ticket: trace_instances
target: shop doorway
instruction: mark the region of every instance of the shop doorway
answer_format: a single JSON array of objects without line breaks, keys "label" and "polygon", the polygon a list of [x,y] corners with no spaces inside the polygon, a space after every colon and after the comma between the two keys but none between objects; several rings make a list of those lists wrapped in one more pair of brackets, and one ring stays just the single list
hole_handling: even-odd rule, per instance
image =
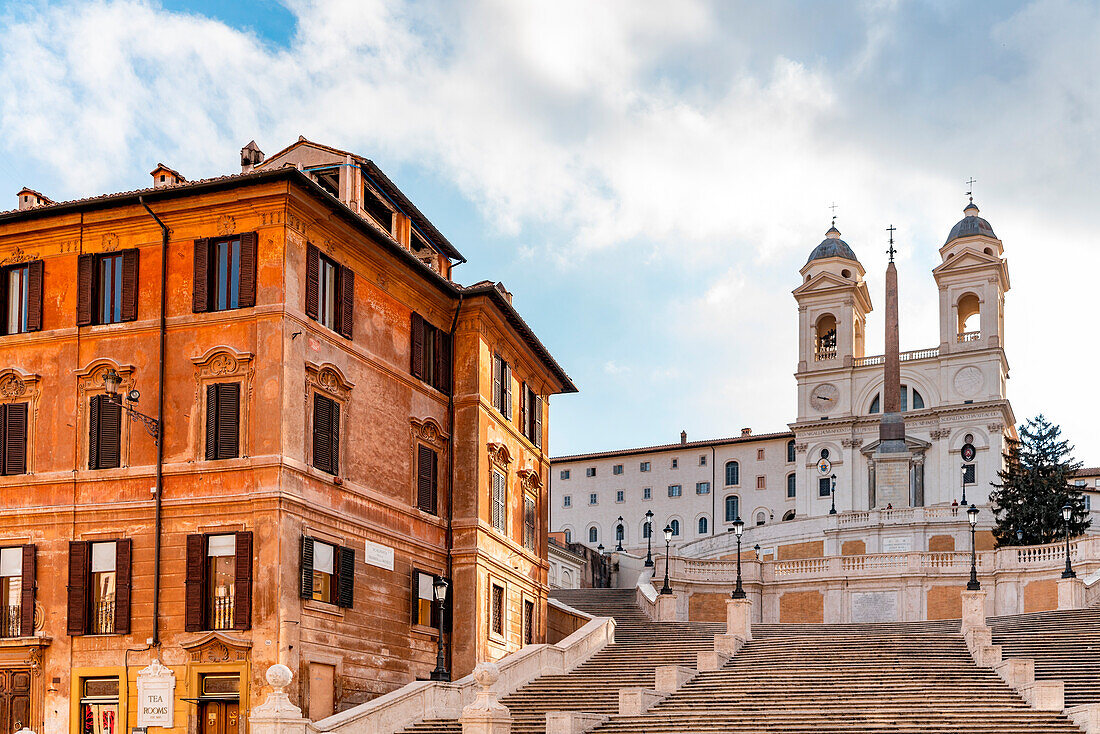
[{"label": "shop doorway", "polygon": [[239,675],[217,674],[203,676],[201,680],[201,692],[199,709],[200,719],[200,734],[240,734],[240,706],[239,702],[240,680]]}]

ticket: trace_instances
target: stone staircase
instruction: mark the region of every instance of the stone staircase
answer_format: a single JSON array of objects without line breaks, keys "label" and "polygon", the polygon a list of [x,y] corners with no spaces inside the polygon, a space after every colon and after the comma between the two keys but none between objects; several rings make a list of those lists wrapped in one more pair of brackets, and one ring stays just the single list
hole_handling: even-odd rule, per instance
[{"label": "stone staircase", "polygon": [[[586,589],[554,592],[553,597],[568,605],[595,616],[610,616],[616,619],[615,642],[566,675],[550,675],[541,677],[500,700],[513,716],[512,731],[518,734],[540,734],[545,731],[545,714],[550,711],[577,711],[610,715],[618,712],[618,688],[623,687],[653,688],[655,667],[662,665],[696,666],[697,651],[712,650],[714,635],[725,631],[725,625],[687,622],[652,623],[634,603],[634,590]],[[460,734],[461,728],[457,720],[430,719],[406,729],[407,734]]]},{"label": "stone staircase", "polygon": [[1078,610],[1054,611],[989,618],[987,622],[993,631],[993,643],[1002,646],[1002,657],[1031,658],[1035,660],[1035,676],[1037,680],[1063,680],[1065,687],[1065,705],[1069,707],[1081,704],[1100,702],[1100,608],[1087,608]]}]

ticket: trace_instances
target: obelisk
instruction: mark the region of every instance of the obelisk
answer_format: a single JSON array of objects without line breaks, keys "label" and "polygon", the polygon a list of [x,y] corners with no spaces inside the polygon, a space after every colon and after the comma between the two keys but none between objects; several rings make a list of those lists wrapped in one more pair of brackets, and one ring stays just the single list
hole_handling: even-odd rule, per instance
[{"label": "obelisk", "polygon": [[901,406],[900,354],[899,337],[899,306],[897,272],[894,260],[893,226],[890,232],[889,262],[886,273],[885,309],[886,313],[883,396],[883,414],[880,421],[879,444],[872,458],[874,465],[874,506],[878,508],[892,507],[897,508],[910,506],[910,468],[912,457],[905,443],[905,426]]}]

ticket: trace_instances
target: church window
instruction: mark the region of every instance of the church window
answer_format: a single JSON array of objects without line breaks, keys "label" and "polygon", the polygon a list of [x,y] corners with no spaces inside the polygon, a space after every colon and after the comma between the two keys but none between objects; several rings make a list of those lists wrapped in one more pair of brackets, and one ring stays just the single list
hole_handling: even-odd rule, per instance
[{"label": "church window", "polygon": [[708,521],[706,517],[700,517],[698,521],[698,535],[704,535],[708,533]]},{"label": "church window", "polygon": [[725,519],[728,524],[735,521],[739,515],[739,498],[734,495],[726,496],[725,503]]},{"label": "church window", "polygon": [[727,486],[734,486],[739,484],[739,463],[736,461],[728,461],[725,466],[725,482]]},{"label": "church window", "polygon": [[680,523],[678,519],[674,519],[670,521],[669,526],[671,529],[673,537],[678,537],[680,534]]},{"label": "church window", "polygon": [[815,330],[815,361],[834,359],[837,355],[837,328],[835,316],[826,313],[818,319]]},{"label": "church window", "polygon": [[912,391],[912,408],[915,410],[923,409],[925,406],[924,400],[922,395],[914,388]]},{"label": "church window", "polygon": [[787,476],[787,497],[792,498],[796,497],[796,476],[793,472]]},{"label": "church window", "polygon": [[795,441],[792,439],[787,442],[786,448],[787,456],[786,460],[788,463],[792,463],[796,461],[796,454]]},{"label": "church window", "polygon": [[589,536],[589,543],[596,543],[598,540],[598,529],[595,527],[591,527],[588,534]]},{"label": "church window", "polygon": [[828,459],[830,455],[830,451],[826,448],[822,448],[820,452],[820,458],[824,459]]},{"label": "church window", "polygon": [[[910,403],[913,410],[925,409],[926,405],[923,396],[916,388],[910,388],[903,384],[900,391],[901,411],[906,413],[910,408]],[[882,411],[882,403],[881,394],[876,394],[872,400],[868,412],[870,414],[876,414]]]},{"label": "church window", "polygon": [[874,414],[881,412],[881,399],[879,394],[876,394],[872,401],[870,406],[869,413]]},{"label": "church window", "polygon": [[980,336],[980,301],[977,295],[968,292],[960,298],[957,304],[958,326],[958,343],[967,342],[977,340]]},{"label": "church window", "polygon": [[820,477],[818,481],[819,485],[819,497],[829,497],[831,486],[829,477]]},{"label": "church window", "polygon": [[790,510],[782,516],[782,521],[790,521],[795,519],[795,510]]},{"label": "church window", "polygon": [[975,470],[976,468],[974,464],[964,464],[963,467],[964,474],[963,475],[963,483],[967,485],[972,485],[976,483],[976,474]]}]

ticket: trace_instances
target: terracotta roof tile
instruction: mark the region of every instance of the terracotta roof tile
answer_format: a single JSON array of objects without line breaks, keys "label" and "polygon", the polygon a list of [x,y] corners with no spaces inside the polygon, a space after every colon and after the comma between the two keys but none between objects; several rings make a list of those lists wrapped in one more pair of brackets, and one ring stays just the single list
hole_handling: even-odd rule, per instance
[{"label": "terracotta roof tile", "polygon": [[555,463],[608,458],[638,454],[657,453],[685,449],[704,448],[757,441],[790,438],[795,438],[792,431],[770,433],[695,441],[683,443],[678,442],[674,443],[627,449],[552,457],[550,462]]}]

